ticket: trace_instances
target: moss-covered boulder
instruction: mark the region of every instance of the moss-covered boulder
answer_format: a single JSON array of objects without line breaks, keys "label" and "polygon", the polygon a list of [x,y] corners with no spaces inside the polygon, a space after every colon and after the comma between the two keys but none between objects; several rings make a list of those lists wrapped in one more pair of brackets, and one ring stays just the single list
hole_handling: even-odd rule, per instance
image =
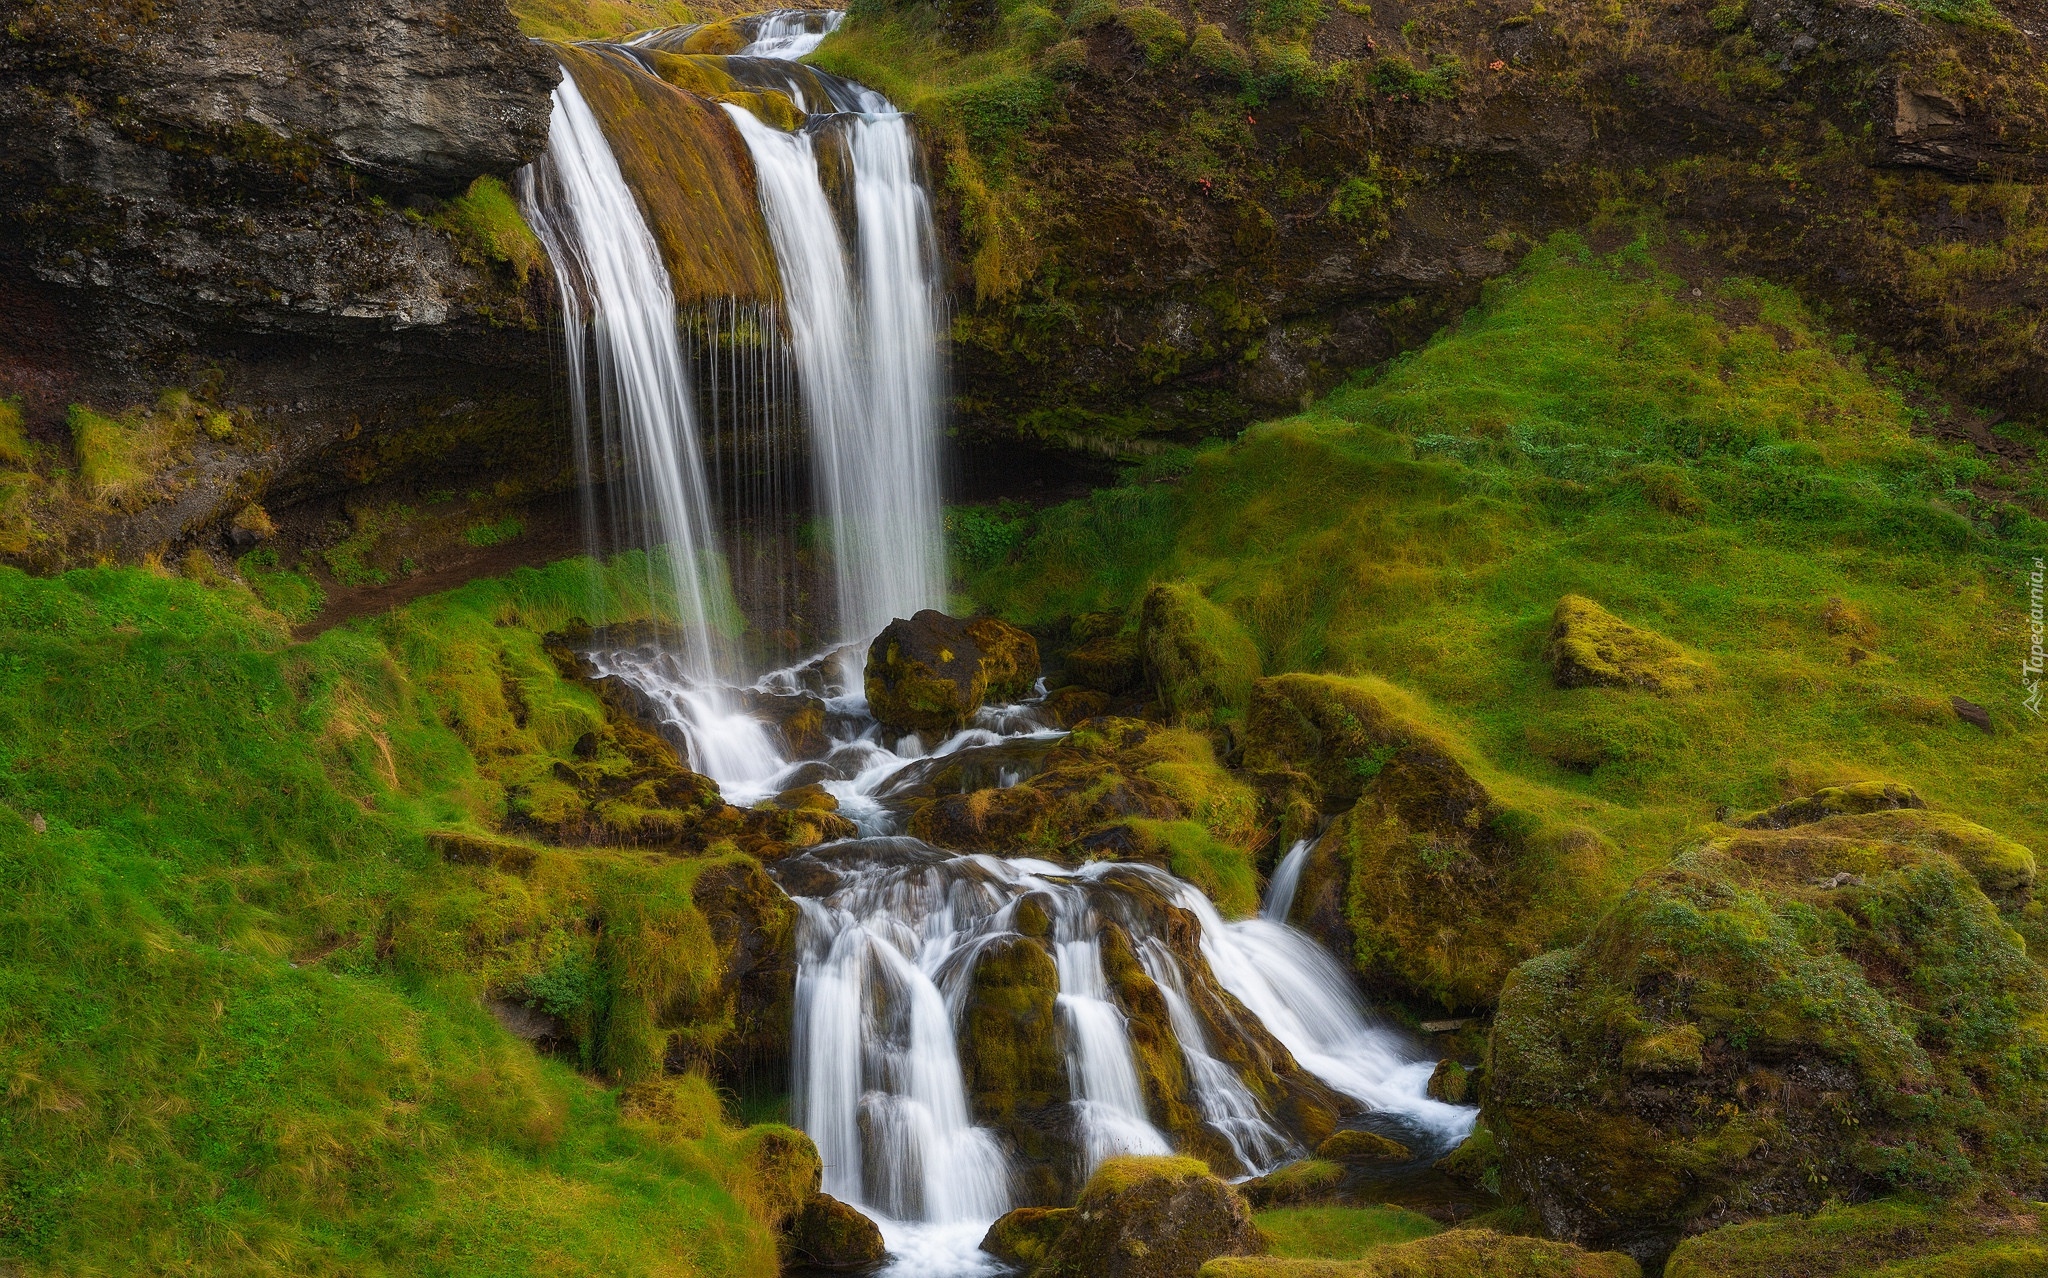
[{"label": "moss-covered boulder", "polygon": [[1522,964],[1502,994],[1489,1049],[1484,1117],[1499,1143],[1506,1188],[1527,1198],[1552,1234],[1657,1258],[1685,1235],[1740,1221],[1906,1190],[1944,1197],[1985,1184],[2038,1185],[2048,1172],[2048,979],[1969,871],[1927,835],[1929,813],[1891,810],[1719,837],[1637,882],[1578,945]]},{"label": "moss-covered boulder", "polygon": [[783,1238],[785,1250],[792,1259],[811,1267],[827,1269],[865,1269],[879,1264],[887,1257],[884,1241],[877,1225],[860,1211],[823,1193],[812,1196],[793,1220]]},{"label": "moss-covered boulder", "polygon": [[1316,1148],[1316,1158],[1334,1163],[1375,1165],[1407,1162],[1414,1158],[1413,1151],[1405,1144],[1374,1132],[1354,1129],[1347,1129],[1333,1134]]},{"label": "moss-covered boulder", "polygon": [[1340,1191],[1347,1177],[1347,1171],[1343,1163],[1318,1157],[1296,1161],[1266,1174],[1243,1182],[1238,1188],[1253,1206],[1260,1209],[1307,1204],[1331,1199]]},{"label": "moss-covered boulder", "polygon": [[1871,1274],[1924,1275],[1928,1278],[1975,1278],[2048,1273],[2048,1205],[1989,1195],[1982,1202],[1955,1204],[1890,1199],[1855,1205],[1832,1205],[1811,1216],[1779,1216],[1717,1229],[1681,1242],[1665,1265],[1665,1278],[1845,1278]]},{"label": "moss-covered boulder", "polygon": [[1674,642],[1655,632],[1628,624],[1588,598],[1568,594],[1558,601],[1544,657],[1559,688],[1603,686],[1641,689],[1667,695],[1694,691],[1709,682],[1709,668]]},{"label": "moss-covered boulder", "polygon": [[1240,720],[1250,698],[1252,686],[1261,674],[1261,658],[1256,645],[1232,616],[1187,583],[1159,583],[1150,589],[1143,600],[1139,635],[1147,677],[1159,702],[1175,720],[1201,729]]},{"label": "moss-covered boulder", "polygon": [[[1060,1024],[1055,1009],[1059,974],[1044,945],[1024,935],[990,942],[977,958],[966,994],[958,1038],[961,1066],[974,1122],[1000,1133],[1011,1147],[1024,1182],[1026,1199],[1045,1206],[1072,1198],[1074,1157],[1071,1108]],[[1019,913],[1034,904],[1026,900]]]},{"label": "moss-covered boulder", "polygon": [[1385,757],[1351,809],[1324,834],[1294,916],[1320,908],[1333,860],[1347,869],[1344,917],[1357,969],[1369,986],[1454,1009],[1488,1008],[1515,965],[1581,930],[1589,885],[1616,852],[1598,833],[1499,803],[1444,744],[1421,737]]},{"label": "moss-covered boulder", "polygon": [[1076,1212],[1033,1274],[1041,1278],[1192,1278],[1206,1261],[1218,1256],[1257,1254],[1263,1246],[1243,1197],[1196,1159],[1184,1157],[1107,1159],[1091,1176],[1080,1197]]},{"label": "moss-covered boulder", "polygon": [[822,1181],[822,1160],[812,1139],[802,1131],[779,1124],[762,1124],[750,1128],[739,1138],[736,1162],[750,1191],[749,1199],[765,1224],[778,1233],[785,1233],[808,1202],[818,1194]]},{"label": "moss-covered boulder", "polygon": [[1078,686],[1112,696],[1118,696],[1137,690],[1144,680],[1144,650],[1137,634],[1115,633],[1097,637],[1070,650],[1065,656],[1065,665],[1069,678]]},{"label": "moss-covered boulder", "polygon": [[1354,804],[1365,784],[1392,753],[1421,735],[1409,714],[1406,695],[1378,679],[1294,673],[1259,679],[1252,687],[1245,733],[1244,767],[1253,772],[1290,770],[1306,775],[1314,784],[1314,798],[1321,811],[1338,814]]},{"label": "moss-covered boulder", "polygon": [[991,617],[964,621],[928,608],[907,619],[894,619],[870,645],[864,675],[864,688],[872,712],[885,725],[898,731],[936,734],[949,732],[963,726],[990,696],[1014,698],[1028,693],[1040,672],[1036,641],[1027,633]]},{"label": "moss-covered boulder", "polygon": [[1127,931],[1113,922],[1103,927],[1101,958],[1108,987],[1124,1014],[1134,1063],[1145,1095],[1147,1112],[1152,1122],[1169,1136],[1175,1148],[1199,1156],[1222,1175],[1238,1175],[1249,1169],[1240,1167],[1227,1142],[1204,1122],[1192,1091],[1182,1047],[1173,1027],[1164,995],[1138,959]]},{"label": "moss-covered boulder", "polygon": [[1343,1261],[1262,1257],[1212,1260],[1199,1271],[1200,1278],[1641,1278],[1641,1267],[1628,1256],[1610,1252],[1589,1252],[1571,1244],[1469,1228],[1453,1230],[1400,1244],[1375,1248],[1363,1259]]},{"label": "moss-covered boulder", "polygon": [[1821,789],[1813,794],[1796,798],[1763,810],[1730,818],[1728,823],[1750,829],[1784,829],[1840,815],[1852,815],[1896,809],[1923,809],[1926,804],[1911,787],[1899,783],[1873,781]]},{"label": "moss-covered boulder", "polygon": [[796,962],[795,947],[797,908],[755,860],[732,856],[702,869],[692,889],[692,898],[708,927],[719,958],[720,984],[706,1003],[714,1021],[727,1028],[712,1047],[707,1063],[716,1077],[731,1085],[756,1076],[779,1081],[789,1058]]},{"label": "moss-covered boulder", "polygon": [[1075,1208],[1022,1207],[1011,1211],[993,1223],[979,1247],[1005,1262],[1030,1272],[1046,1260],[1055,1241],[1063,1234],[1076,1213]]},{"label": "moss-covered boulder", "polygon": [[829,841],[854,837],[859,832],[855,823],[834,811],[812,806],[784,806],[771,802],[735,815],[739,818],[729,837],[738,847],[763,862],[773,862]]}]

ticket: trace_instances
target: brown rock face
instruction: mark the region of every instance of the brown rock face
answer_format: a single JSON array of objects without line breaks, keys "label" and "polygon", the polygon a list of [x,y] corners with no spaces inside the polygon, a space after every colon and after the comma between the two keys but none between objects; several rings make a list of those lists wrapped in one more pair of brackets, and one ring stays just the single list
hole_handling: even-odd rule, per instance
[{"label": "brown rock face", "polygon": [[860,1269],[876,1265],[886,1258],[886,1251],[880,1231],[873,1221],[852,1207],[822,1193],[812,1197],[793,1221],[785,1238],[787,1248],[799,1262],[818,1268],[833,1269]]}]

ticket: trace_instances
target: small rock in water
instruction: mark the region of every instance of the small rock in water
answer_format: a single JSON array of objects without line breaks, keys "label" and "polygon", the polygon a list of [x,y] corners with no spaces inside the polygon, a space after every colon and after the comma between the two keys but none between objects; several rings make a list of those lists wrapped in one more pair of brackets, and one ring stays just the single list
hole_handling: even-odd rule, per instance
[{"label": "small rock in water", "polygon": [[1454,1059],[1446,1059],[1439,1062],[1427,1083],[1426,1091],[1431,1098],[1450,1104],[1466,1104],[1471,1093],[1473,1071]]},{"label": "small rock in water", "polygon": [[1028,633],[990,617],[964,621],[928,608],[910,618],[891,621],[869,648],[863,684],[872,713],[886,726],[897,731],[944,734],[965,725],[988,698],[1013,699],[1028,694],[1040,671],[1036,643]]}]

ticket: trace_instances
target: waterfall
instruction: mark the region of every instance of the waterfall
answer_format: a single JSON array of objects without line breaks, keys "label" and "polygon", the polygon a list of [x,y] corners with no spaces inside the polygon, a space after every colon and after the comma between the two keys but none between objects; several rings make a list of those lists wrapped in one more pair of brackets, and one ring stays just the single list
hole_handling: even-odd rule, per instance
[{"label": "waterfall", "polygon": [[1261,917],[1271,922],[1285,924],[1290,914],[1303,868],[1314,847],[1314,840],[1298,840],[1276,867],[1270,882],[1266,899],[1262,906]]},{"label": "waterfall", "polygon": [[648,547],[650,573],[663,572],[676,604],[684,629],[683,657],[689,676],[708,688],[724,670],[724,647],[714,628],[713,594],[704,577],[716,564],[715,527],[678,332],[678,313],[666,267],[600,126],[565,67],[555,94],[548,147],[537,169],[522,176],[526,216],[555,265],[570,356],[572,415],[579,427],[578,458],[588,477],[592,465],[582,350],[586,320],[595,334],[604,446],[622,451],[624,481],[631,489],[632,542]]},{"label": "waterfall", "polygon": [[[784,134],[734,104],[727,107],[756,164],[762,207],[779,266],[812,442],[816,485],[832,534],[840,637],[863,644],[896,617],[944,604],[945,580],[938,460],[940,371],[937,288],[931,218],[907,122],[875,93],[861,92],[863,111],[824,117],[837,127]],[[846,147],[852,175],[856,251],[848,251],[821,176],[818,149],[820,144]]]},{"label": "waterfall", "polygon": [[763,15],[750,43],[740,50],[741,56],[794,60],[812,52],[825,37],[838,29],[845,16],[844,10],[780,10]]}]

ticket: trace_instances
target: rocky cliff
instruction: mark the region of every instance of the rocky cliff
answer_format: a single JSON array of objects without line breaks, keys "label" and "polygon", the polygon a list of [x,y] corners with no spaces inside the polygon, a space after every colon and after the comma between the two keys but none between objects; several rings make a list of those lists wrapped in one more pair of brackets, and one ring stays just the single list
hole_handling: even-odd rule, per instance
[{"label": "rocky cliff", "polygon": [[548,457],[546,397],[546,275],[522,249],[501,180],[545,145],[553,62],[514,27],[500,0],[346,0],[336,3],[217,0],[7,0],[0,66],[0,398],[18,395],[30,438],[70,452],[63,416],[77,402],[117,413],[176,389],[226,427],[180,433],[164,425],[166,473],[149,490],[75,522],[48,513],[22,556],[35,563],[140,553],[230,515],[277,476],[308,490],[356,485],[422,459],[444,460],[463,443]]}]

